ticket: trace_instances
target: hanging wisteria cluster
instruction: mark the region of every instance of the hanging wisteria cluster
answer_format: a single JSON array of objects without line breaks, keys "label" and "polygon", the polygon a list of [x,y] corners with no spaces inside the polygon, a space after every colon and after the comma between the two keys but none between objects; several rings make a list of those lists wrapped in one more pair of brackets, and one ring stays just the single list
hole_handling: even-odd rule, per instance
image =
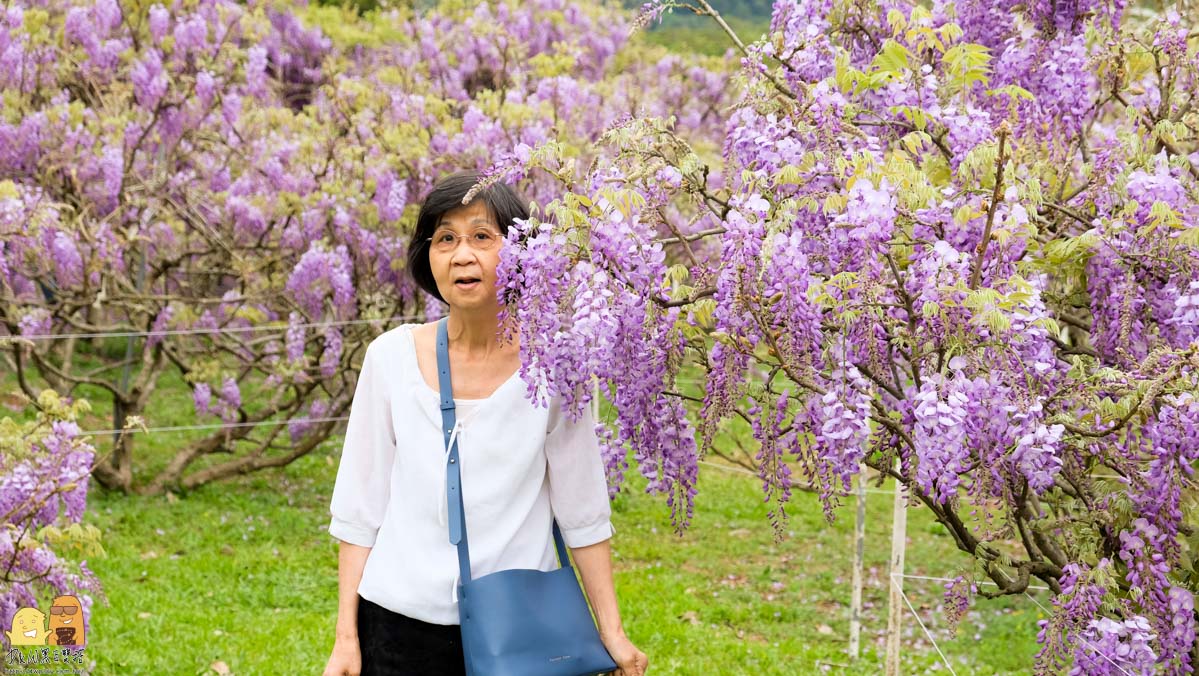
[{"label": "hanging wisteria cluster", "polygon": [[[695,501],[695,466],[726,418],[747,418],[760,445],[756,460],[776,524],[799,474],[819,491],[830,513],[863,465],[906,484],[974,561],[954,594],[980,579],[979,594],[1021,594],[1037,578],[1059,595],[1041,633],[1040,672],[1189,673],[1194,666],[1197,496],[1192,474],[1199,459],[1199,298],[1199,148],[1192,96],[1199,87],[1199,36],[1186,30],[1198,17],[1133,15],[1120,1],[1034,3],[780,0],[768,35],[743,47],[738,83],[744,88],[716,145],[675,118],[631,118],[614,125],[600,143],[611,152],[584,170],[550,142],[493,167],[494,176],[552,176],[564,192],[511,235],[503,253],[504,296],[521,320],[526,376],[584,405],[594,376],[617,409],[608,443],[630,447],[653,489],[668,493],[683,527]],[[702,397],[686,395],[676,378],[689,360],[708,373]],[[622,452],[607,451],[613,478],[623,477]],[[643,22],[670,2],[649,4]]]}]

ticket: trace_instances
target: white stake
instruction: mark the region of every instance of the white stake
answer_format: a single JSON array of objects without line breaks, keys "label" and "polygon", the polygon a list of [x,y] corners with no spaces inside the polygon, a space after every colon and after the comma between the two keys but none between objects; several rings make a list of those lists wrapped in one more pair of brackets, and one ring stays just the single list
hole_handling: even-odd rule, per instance
[{"label": "white stake", "polygon": [[855,661],[860,655],[860,644],[862,605],[865,527],[866,483],[866,467],[862,464],[859,468],[857,495],[857,510],[855,524],[855,544],[852,576],[851,609],[849,631],[849,657]]},{"label": "white stake", "polygon": [[896,485],[893,510],[893,521],[889,578],[890,579],[888,607],[888,629],[885,664],[885,676],[899,676],[901,626],[904,604],[902,585],[906,544],[906,514],[907,502],[905,486],[897,480]]}]

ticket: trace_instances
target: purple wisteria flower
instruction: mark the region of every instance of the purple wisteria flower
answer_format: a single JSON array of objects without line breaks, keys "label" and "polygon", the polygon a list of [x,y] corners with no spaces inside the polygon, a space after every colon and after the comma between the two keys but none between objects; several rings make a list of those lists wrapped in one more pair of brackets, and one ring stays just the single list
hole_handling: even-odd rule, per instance
[{"label": "purple wisteria flower", "polygon": [[155,48],[145,51],[143,58],[136,63],[130,73],[134,87],[135,97],[139,105],[147,111],[154,111],[169,87],[169,78],[163,67],[161,55]]}]

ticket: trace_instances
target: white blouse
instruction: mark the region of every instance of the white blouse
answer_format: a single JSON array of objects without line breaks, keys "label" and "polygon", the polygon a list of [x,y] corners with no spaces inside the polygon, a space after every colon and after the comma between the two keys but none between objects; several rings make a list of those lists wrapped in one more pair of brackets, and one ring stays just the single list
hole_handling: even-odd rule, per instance
[{"label": "white blouse", "polygon": [[[446,455],[438,393],[426,383],[418,367],[410,325],[401,325],[380,335],[368,345],[354,395],[330,507],[330,535],[346,542],[371,548],[358,590],[360,596],[391,610],[422,621],[444,625],[459,624],[456,592],[458,581],[457,548],[449,543],[446,496]],[[458,420],[453,433],[457,434],[472,578],[507,569],[557,569],[551,531],[551,514],[556,517],[568,547],[579,548],[607,540],[614,532],[595,423],[589,409],[574,423],[561,409],[561,397],[551,397],[547,408],[539,407],[525,397],[526,387],[518,371],[485,400],[456,400]]]}]

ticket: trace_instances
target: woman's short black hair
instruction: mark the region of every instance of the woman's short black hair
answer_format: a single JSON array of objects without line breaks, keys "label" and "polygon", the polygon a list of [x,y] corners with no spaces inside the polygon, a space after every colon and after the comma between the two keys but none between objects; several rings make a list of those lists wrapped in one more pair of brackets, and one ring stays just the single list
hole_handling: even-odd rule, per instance
[{"label": "woman's short black hair", "polygon": [[[463,171],[445,177],[437,183],[422,204],[414,231],[408,247],[408,270],[418,286],[439,300],[445,302],[438,289],[429,262],[429,241],[445,212],[464,206],[463,200],[470,190],[483,179],[476,171]],[[501,232],[506,236],[510,226],[516,218],[527,219],[529,215],[525,202],[519,193],[510,185],[500,182],[496,182],[478,191],[473,197],[470,203],[480,200],[486,205]]]}]

